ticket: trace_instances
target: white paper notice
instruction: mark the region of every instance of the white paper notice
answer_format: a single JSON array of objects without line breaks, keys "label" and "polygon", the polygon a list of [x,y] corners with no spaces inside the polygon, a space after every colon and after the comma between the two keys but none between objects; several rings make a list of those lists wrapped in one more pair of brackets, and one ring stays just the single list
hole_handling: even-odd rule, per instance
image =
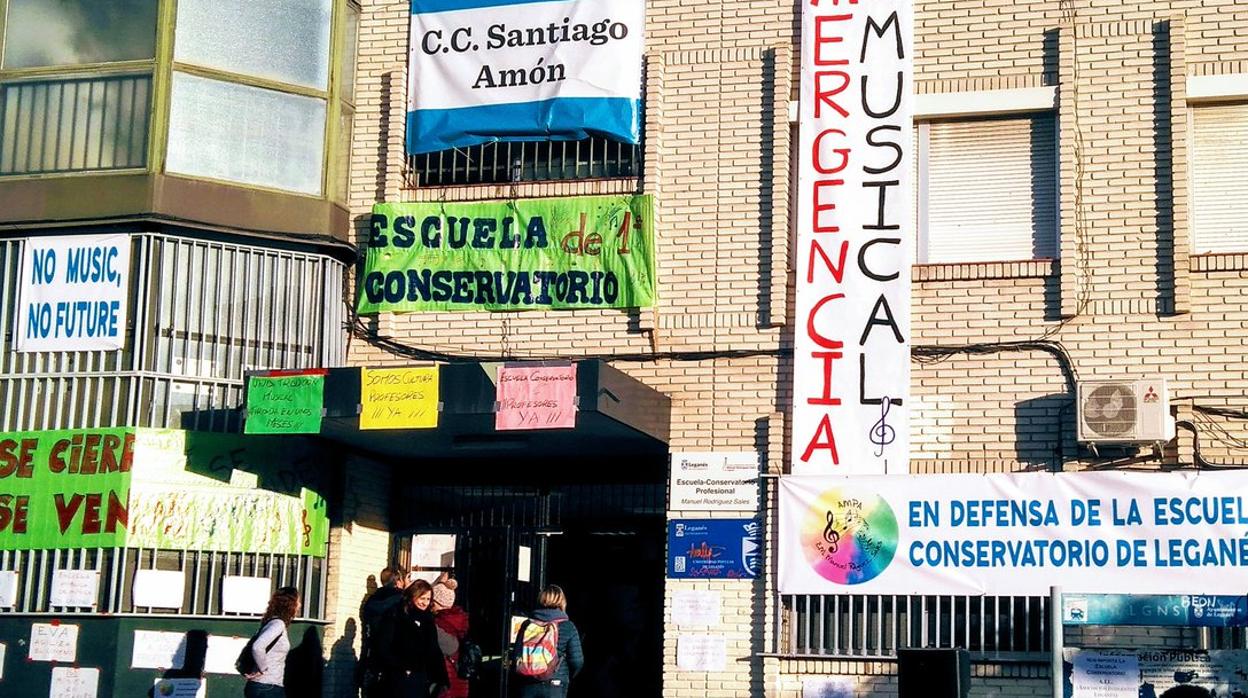
[{"label": "white paper notice", "polygon": [[16,605],[18,584],[18,577],[16,571],[0,571],[0,608],[12,608]]},{"label": "white paper notice", "polygon": [[4,668],[6,653],[6,646],[4,643],[0,643],[0,680],[3,680],[4,672]]},{"label": "white paper notice", "polygon": [[94,607],[97,601],[99,582],[99,572],[91,570],[56,570],[53,574],[49,604],[54,607]]},{"label": "white paper notice", "polygon": [[272,582],[270,578],[231,576],[226,576],[222,584],[222,611],[229,613],[240,613],[258,615],[263,614],[266,609],[272,588]]},{"label": "white paper notice", "polygon": [[1132,652],[1097,652],[1084,650],[1075,655],[1073,663],[1072,678],[1073,698],[1136,698],[1139,694],[1139,683],[1140,671],[1138,654]]},{"label": "white paper notice", "polygon": [[185,573],[181,571],[137,570],[134,580],[132,594],[133,604],[138,607],[181,609],[183,604],[185,585]]},{"label": "white paper notice", "polygon": [[134,634],[131,668],[138,669],[179,669],[183,667],[185,648],[185,633],[175,632],[136,630]]},{"label": "white paper notice", "polygon": [[722,635],[696,635],[682,635],[678,636],[677,661],[678,669],[682,671],[717,672],[726,670],[726,638]]},{"label": "white paper notice", "polygon": [[673,600],[672,615],[673,622],[679,626],[718,626],[722,621],[721,615],[722,601],[720,591],[705,591],[683,590],[675,592]]},{"label": "white paper notice", "polygon": [[758,452],[683,452],[671,454],[670,511],[723,511],[754,512],[758,509],[760,464]]},{"label": "white paper notice", "polygon": [[223,636],[212,635],[208,637],[204,668],[204,672],[209,673],[233,675],[237,674],[235,663],[250,638],[244,637]]},{"label": "white paper notice", "polygon": [[812,677],[803,679],[803,689],[802,698],[853,698],[853,679],[846,677]]},{"label": "white paper notice", "polygon": [[31,627],[31,636],[28,656],[31,661],[40,661],[72,663],[76,660],[76,649],[79,630],[79,626],[73,625],[34,623]]},{"label": "white paper notice", "polygon": [[412,536],[411,563],[415,567],[453,568],[455,563],[456,536],[452,534],[423,534]]},{"label": "white paper notice", "polygon": [[525,546],[519,546],[517,566],[517,579],[521,582],[531,582],[532,558],[532,548]]},{"label": "white paper notice", "polygon": [[206,681],[199,679],[155,679],[153,687],[153,695],[158,698],[206,698]]},{"label": "white paper notice", "polygon": [[96,698],[97,694],[100,671],[98,668],[88,668],[54,667],[52,671],[51,685],[49,693],[50,698]]}]

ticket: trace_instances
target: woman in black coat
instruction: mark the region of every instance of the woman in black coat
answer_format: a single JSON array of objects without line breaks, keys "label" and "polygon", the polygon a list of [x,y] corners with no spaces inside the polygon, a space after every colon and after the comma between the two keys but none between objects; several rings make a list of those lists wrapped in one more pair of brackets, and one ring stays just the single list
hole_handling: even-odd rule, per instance
[{"label": "woman in black coat", "polygon": [[404,590],[404,602],[391,609],[382,620],[374,647],[379,673],[380,695],[386,698],[429,698],[433,686],[444,688],[449,684],[442,652],[438,645],[434,618],[429,609],[432,597],[432,587],[426,582],[418,579]]}]

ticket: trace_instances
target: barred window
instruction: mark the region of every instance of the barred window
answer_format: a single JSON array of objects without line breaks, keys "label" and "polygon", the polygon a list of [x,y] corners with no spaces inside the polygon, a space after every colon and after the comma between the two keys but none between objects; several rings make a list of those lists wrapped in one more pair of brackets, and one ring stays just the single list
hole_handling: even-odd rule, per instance
[{"label": "barred window", "polygon": [[410,184],[415,187],[600,179],[638,177],[641,171],[639,145],[623,143],[600,137],[574,141],[499,142],[411,156],[408,163]]}]

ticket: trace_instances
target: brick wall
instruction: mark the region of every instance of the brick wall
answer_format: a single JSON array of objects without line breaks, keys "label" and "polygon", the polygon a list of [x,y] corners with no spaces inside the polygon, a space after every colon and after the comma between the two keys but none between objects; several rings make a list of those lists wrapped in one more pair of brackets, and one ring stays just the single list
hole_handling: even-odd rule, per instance
[{"label": "brick wall", "polygon": [[[996,343],[1046,337],[1063,345],[1080,379],[1166,376],[1183,417],[1215,421],[1231,436],[1219,442],[1208,424],[1201,446],[1208,458],[1248,459],[1233,441],[1248,435],[1238,422],[1192,413],[1191,405],[1242,405],[1245,388],[1248,255],[1193,257],[1188,255],[1186,77],[1248,71],[1248,6],[1230,0],[1122,3],[1112,0],[1045,1],[921,0],[916,7],[916,90],[927,94],[1049,85],[1059,87],[1062,260],[988,265],[940,265],[914,269],[912,331],[914,344]],[[376,331],[417,346],[446,352],[567,354],[720,349],[775,350],[788,345],[790,134],[785,102],[796,94],[796,3],[657,0],[647,3],[646,159],[642,187],[655,195],[660,302],[654,310],[627,312],[384,315],[372,322]],[[1074,443],[1074,418],[1066,375],[1052,353],[1030,350],[956,356],[912,367],[914,473],[1007,471],[1087,465],[1093,457]],[[408,3],[402,0],[363,0],[351,204],[359,236],[376,201],[567,195],[631,191],[638,182],[623,181],[413,190],[404,187],[402,172]],[[787,360],[761,358],[616,364],[673,399],[672,450],[759,448],[773,473],[783,469],[791,377]],[[752,655],[772,648],[769,589],[743,583],[723,584],[729,671],[712,675],[676,671],[676,630],[669,626],[665,648],[666,696],[800,695],[801,676],[817,673],[853,674],[862,694],[895,692],[892,664],[763,662]],[[975,695],[1046,695],[1048,676],[986,664],[977,668]],[[363,364],[394,363],[396,358],[355,339],[350,361]],[[1134,634],[1130,642],[1164,645],[1187,640],[1172,634]],[[1168,459],[1192,461],[1192,439],[1184,432]],[[668,582],[668,592],[694,587],[696,583]]]},{"label": "brick wall", "polygon": [[388,520],[391,475],[389,465],[353,456],[344,465],[341,510],[330,532],[327,594],[329,626],[326,630],[324,640],[325,655],[328,663],[325,671],[324,696],[335,698],[354,695],[354,672],[360,649],[361,630],[359,624],[359,614],[364,598],[379,586],[376,576],[387,564],[390,540]]}]

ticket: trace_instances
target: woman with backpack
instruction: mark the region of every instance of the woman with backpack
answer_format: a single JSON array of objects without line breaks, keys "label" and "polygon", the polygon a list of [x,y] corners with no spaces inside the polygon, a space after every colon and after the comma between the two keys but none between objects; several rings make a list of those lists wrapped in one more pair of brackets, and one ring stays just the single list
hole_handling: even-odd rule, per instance
[{"label": "woman with backpack", "polygon": [[434,618],[429,609],[432,601],[432,586],[424,580],[415,580],[403,591],[404,601],[387,612],[380,624],[375,650],[379,673],[379,695],[385,698],[429,698],[435,685],[440,690],[449,685],[443,654],[439,648]]},{"label": "woman with backpack", "polygon": [[459,664],[467,638],[469,627],[469,615],[460,607],[455,605],[457,582],[444,573],[432,584],[432,607],[435,625],[438,631],[438,643],[443,655],[449,682],[448,687],[439,694],[436,698],[469,698],[469,682]]},{"label": "woman with backpack", "polygon": [[[298,590],[293,587],[281,587],[272,595],[261,623],[261,628],[249,643],[251,661],[245,674],[246,681],[243,694],[245,698],[285,698],[284,677],[287,656],[291,647],[288,632],[289,624],[302,608]],[[240,657],[239,664],[243,664],[246,658]]]},{"label": "woman with backpack", "polygon": [[538,607],[531,618],[521,624],[513,650],[513,667],[518,687],[517,698],[566,698],[571,678],[578,674],[583,666],[584,660],[579,632],[566,614],[567,602],[565,592],[558,585],[549,585],[542,590],[538,599]]}]

